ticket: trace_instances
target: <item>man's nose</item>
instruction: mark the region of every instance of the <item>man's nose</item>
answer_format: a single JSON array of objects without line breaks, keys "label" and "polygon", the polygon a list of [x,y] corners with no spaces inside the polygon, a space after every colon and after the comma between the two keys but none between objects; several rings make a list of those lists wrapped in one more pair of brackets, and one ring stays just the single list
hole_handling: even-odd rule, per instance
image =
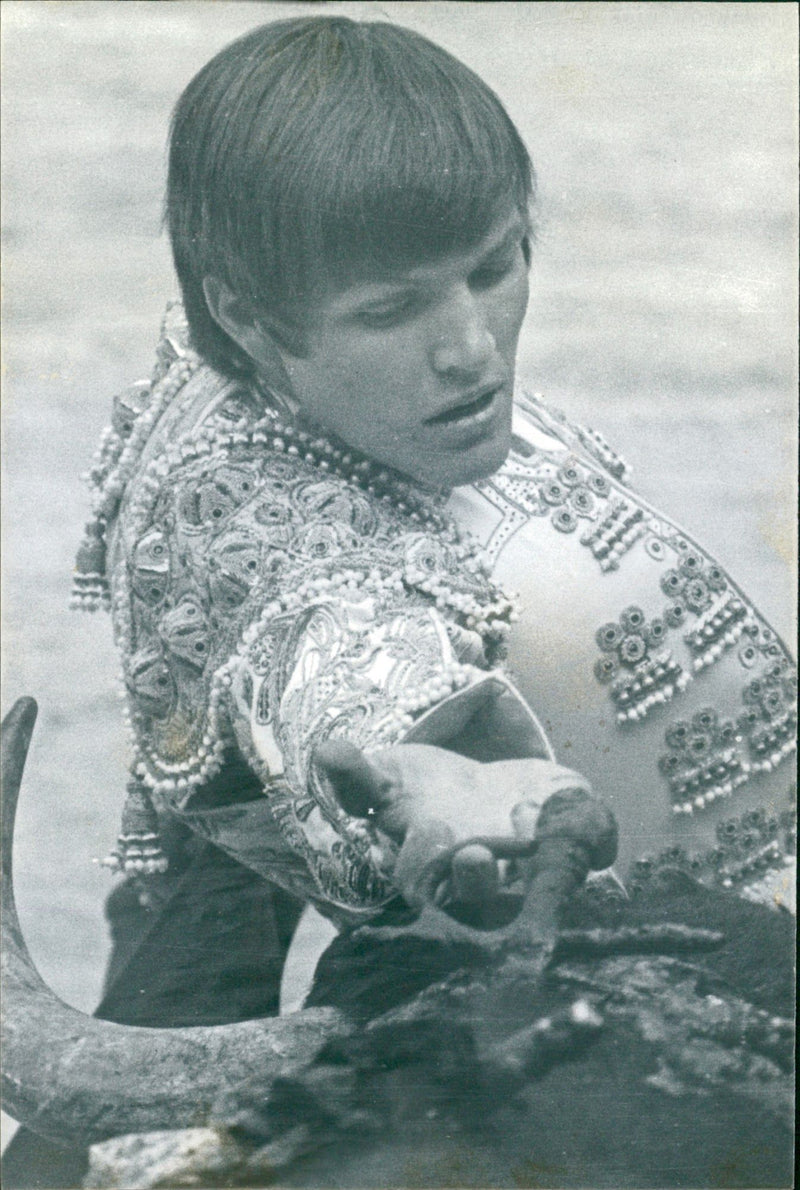
[{"label": "man's nose", "polygon": [[496,341],[488,325],[481,303],[470,292],[454,294],[441,311],[436,322],[431,358],[434,370],[441,375],[470,377],[480,373],[489,362],[496,349]]}]

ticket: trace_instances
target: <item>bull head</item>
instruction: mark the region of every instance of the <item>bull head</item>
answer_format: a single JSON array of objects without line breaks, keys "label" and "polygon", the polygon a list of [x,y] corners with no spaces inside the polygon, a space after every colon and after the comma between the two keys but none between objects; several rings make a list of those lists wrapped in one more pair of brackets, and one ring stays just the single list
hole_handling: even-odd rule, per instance
[{"label": "bull head", "polygon": [[12,875],[12,848],[15,813],[23,770],[37,712],[34,699],[19,699],[2,724],[2,975],[4,988],[2,1030],[4,1107],[14,1118],[49,1138],[90,1144],[123,1133],[197,1125],[207,1122],[216,1099],[249,1078],[267,1094],[274,1078],[304,1067],[324,1041],[347,1031],[343,1017],[334,1009],[306,1009],[286,1017],[247,1021],[223,1026],[158,1029],[124,1026],[92,1018],[61,1002],[39,976],[23,940],[14,903]]},{"label": "bull head", "polygon": [[[4,1092],[7,1111],[33,1130],[56,1140],[91,1143],[124,1133],[205,1125],[219,1102],[242,1084],[266,1098],[274,1082],[307,1066],[324,1042],[351,1031],[344,1016],[331,1008],[304,1010],[288,1016],[218,1026],[153,1029],[120,1025],[89,1017],[61,1002],[38,975],[22,937],[14,904],[12,876],[13,827],[20,782],[38,708],[29,697],[18,701],[2,725],[2,892],[5,910],[2,923]],[[527,973],[532,980],[544,969],[556,946],[558,906],[579,886],[589,869],[605,867],[615,859],[617,826],[607,808],[578,788],[550,796],[542,807],[534,840],[520,844],[488,837],[471,839],[465,869],[468,875],[488,857],[533,857],[517,918],[507,925],[483,931],[462,925],[433,905],[433,894],[440,871],[425,862],[427,851],[423,845],[406,874],[410,891],[420,893],[417,921],[403,927],[363,928],[376,941],[411,933],[444,942],[461,941],[491,953],[520,946],[529,952]],[[359,756],[357,773],[351,774],[354,756],[341,748],[320,758],[332,776],[345,770],[353,779],[350,795],[366,782],[370,803],[381,793]],[[448,863],[464,859],[457,846],[445,855]]]}]

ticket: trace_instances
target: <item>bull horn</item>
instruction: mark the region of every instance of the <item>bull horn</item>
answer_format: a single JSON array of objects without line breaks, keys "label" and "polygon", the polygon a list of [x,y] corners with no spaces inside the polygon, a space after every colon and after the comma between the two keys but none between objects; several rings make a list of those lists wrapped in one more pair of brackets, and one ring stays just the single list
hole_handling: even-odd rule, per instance
[{"label": "bull horn", "polygon": [[2,927],[3,1013],[2,1024],[4,1109],[29,1128],[56,1141],[90,1144],[124,1133],[201,1125],[208,1121],[215,1099],[250,1078],[267,1094],[275,1077],[291,1073],[311,1059],[324,1040],[347,1031],[342,1016],[333,1009],[304,1010],[286,1017],[249,1021],[220,1026],[160,1029],[125,1026],[95,1019],[64,1004],[46,985],[33,964],[22,937],[13,897],[12,858],[14,819],[21,778],[37,712],[33,698],[19,699],[2,724],[2,896],[4,909]]}]

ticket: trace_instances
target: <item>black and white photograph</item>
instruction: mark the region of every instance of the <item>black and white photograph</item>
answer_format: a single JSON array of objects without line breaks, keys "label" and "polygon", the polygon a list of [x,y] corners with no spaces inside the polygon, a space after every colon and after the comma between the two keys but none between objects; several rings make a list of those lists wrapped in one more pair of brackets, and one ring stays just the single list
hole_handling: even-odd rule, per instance
[{"label": "black and white photograph", "polygon": [[798,9],[791,3],[167,0],[4,0],[2,28],[2,1179],[5,1190],[145,1190],[158,1187],[549,1188],[556,1190],[761,1190],[793,1187],[796,920]]}]

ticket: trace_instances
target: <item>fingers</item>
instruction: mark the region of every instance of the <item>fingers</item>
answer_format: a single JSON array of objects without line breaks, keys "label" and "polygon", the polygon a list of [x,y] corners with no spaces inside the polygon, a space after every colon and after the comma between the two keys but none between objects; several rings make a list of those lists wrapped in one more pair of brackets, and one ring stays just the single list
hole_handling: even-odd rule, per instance
[{"label": "fingers", "polygon": [[618,845],[618,829],[616,820],[609,806],[600,799],[587,794],[584,789],[573,787],[549,798],[542,808],[537,827],[537,839],[541,850],[545,841],[558,840],[568,842],[585,856],[587,869],[600,870],[608,867],[615,861]]},{"label": "fingers", "polygon": [[452,886],[455,900],[473,904],[486,904],[495,899],[499,893],[500,877],[498,863],[490,849],[482,844],[468,844],[456,852],[452,859],[451,868]]},{"label": "fingers", "polygon": [[570,789],[579,789],[591,794],[591,784],[583,775],[572,769],[558,765],[549,765],[550,771],[547,776],[545,787],[547,796]]},{"label": "fingers", "polygon": [[385,782],[363,754],[355,745],[340,739],[329,739],[321,743],[314,751],[313,761],[329,780],[338,801],[346,813],[359,817],[367,817],[385,804],[386,798]]},{"label": "fingers", "polygon": [[521,839],[532,840],[535,835],[541,806],[531,801],[525,801],[514,806],[510,815],[513,830],[516,836]]},{"label": "fingers", "polygon": [[569,792],[576,792],[591,795],[591,785],[581,774],[574,770],[547,762],[543,762],[541,768],[536,773],[535,789],[529,797],[523,799],[512,808],[510,816],[513,829],[516,837],[531,841],[535,836],[542,808],[550,797]]}]

